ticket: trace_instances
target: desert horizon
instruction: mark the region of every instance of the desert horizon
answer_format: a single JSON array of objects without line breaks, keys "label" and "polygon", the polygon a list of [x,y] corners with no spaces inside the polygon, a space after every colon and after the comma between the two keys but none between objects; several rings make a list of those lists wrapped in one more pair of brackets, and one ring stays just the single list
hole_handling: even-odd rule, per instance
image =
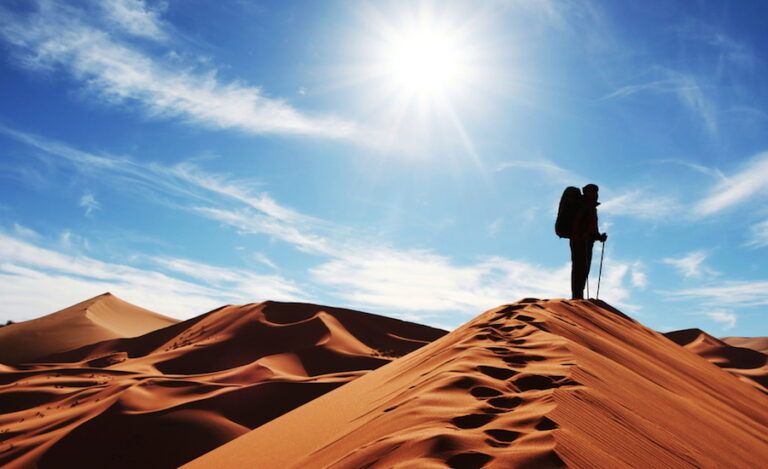
[{"label": "desert horizon", "polygon": [[[759,350],[731,345],[696,328],[657,334],[599,300],[525,300],[490,310],[451,332],[364,312],[304,303],[267,302],[224,306],[179,323],[106,293],[42,317],[0,328],[0,344],[17,345],[17,354],[6,347],[0,365],[0,463],[5,467],[180,467],[386,467],[413,464],[423,467],[571,467],[646,464],[753,467],[768,456],[768,356]],[[765,338],[730,338],[731,343],[763,344]],[[103,340],[103,330],[122,331],[123,336]],[[671,439],[667,432],[677,427],[689,436]],[[713,425],[728,432],[728,437],[710,432]],[[100,327],[84,327],[87,320]],[[7,357],[35,357],[14,361]]]},{"label": "desert horizon", "polygon": [[766,0],[502,0],[5,0],[0,9],[0,468],[316,469],[768,468],[768,45]]}]

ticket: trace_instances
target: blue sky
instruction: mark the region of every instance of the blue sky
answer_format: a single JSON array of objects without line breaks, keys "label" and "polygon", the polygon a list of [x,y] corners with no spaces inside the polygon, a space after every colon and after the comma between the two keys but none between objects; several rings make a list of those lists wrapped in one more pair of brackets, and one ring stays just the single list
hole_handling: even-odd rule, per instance
[{"label": "blue sky", "polygon": [[[232,2],[110,0],[77,2],[4,1],[0,14],[0,319],[27,320],[105,291],[165,314],[186,318],[223,304],[275,299],[305,301],[353,308],[451,328],[490,308],[525,296],[562,297],[569,293],[568,243],[554,236],[553,225],[558,197],[565,185],[601,185],[600,223],[608,234],[600,296],[652,328],[664,330],[698,326],[716,335],[767,335],[768,273],[766,266],[768,247],[768,110],[766,6],[761,2],[700,2],[498,1],[476,2]],[[596,288],[596,261],[590,285]]]}]

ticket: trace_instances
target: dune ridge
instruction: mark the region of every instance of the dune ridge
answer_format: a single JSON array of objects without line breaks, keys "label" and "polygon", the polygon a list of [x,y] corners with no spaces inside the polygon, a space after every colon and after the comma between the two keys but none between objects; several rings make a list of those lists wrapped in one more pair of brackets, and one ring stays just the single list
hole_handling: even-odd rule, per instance
[{"label": "dune ridge", "polygon": [[0,363],[12,365],[33,361],[41,357],[109,339],[135,337],[178,322],[179,321],[129,303],[107,292],[61,310],[39,318],[10,325],[0,328]]},{"label": "dune ridge", "polygon": [[490,310],[438,340],[289,412],[187,464],[185,468],[285,467],[377,468],[382,467],[496,467],[500,468],[589,467],[764,467],[768,459],[768,400],[765,395],[697,355],[681,347],[602,302],[530,299]]},{"label": "dune ridge", "polygon": [[[768,394],[768,355],[751,348],[730,345],[724,341],[716,338],[699,329],[687,329],[664,333],[665,336],[673,341],[730,373],[762,392]],[[735,342],[755,345],[755,341],[744,340]]]},{"label": "dune ridge", "polygon": [[764,354],[768,355],[768,337],[724,337],[719,339],[731,346],[752,349]]},{"label": "dune ridge", "polygon": [[47,356],[42,361],[19,368],[0,368],[0,466],[12,468],[33,467],[176,467],[268,421],[444,335],[445,331],[394,319],[355,311],[300,303],[265,302],[257,304],[225,306],[202,315],[134,338],[110,340]]}]

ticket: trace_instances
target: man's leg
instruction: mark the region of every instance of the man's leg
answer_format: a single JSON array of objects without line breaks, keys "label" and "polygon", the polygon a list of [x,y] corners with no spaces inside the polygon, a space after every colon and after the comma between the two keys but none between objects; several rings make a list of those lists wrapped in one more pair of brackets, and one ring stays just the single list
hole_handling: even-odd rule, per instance
[{"label": "man's leg", "polygon": [[594,241],[585,241],[585,257],[584,272],[585,282],[589,275],[591,268],[593,251]]},{"label": "man's leg", "polygon": [[570,245],[572,266],[571,279],[572,299],[583,299],[583,294],[586,276],[586,256],[585,245],[583,241],[570,239]]}]

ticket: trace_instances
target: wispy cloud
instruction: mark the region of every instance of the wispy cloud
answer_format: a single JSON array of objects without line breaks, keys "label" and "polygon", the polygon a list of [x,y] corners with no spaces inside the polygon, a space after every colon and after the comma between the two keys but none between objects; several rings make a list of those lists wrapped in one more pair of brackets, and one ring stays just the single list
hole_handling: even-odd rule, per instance
[{"label": "wispy cloud", "polygon": [[651,191],[632,190],[610,198],[602,203],[600,207],[600,212],[605,214],[617,216],[628,216],[646,220],[659,220],[668,219],[680,212],[681,206],[679,202],[672,197],[660,195],[656,195]]},{"label": "wispy cloud", "polygon": [[672,92],[676,91],[678,84],[672,80],[668,79],[663,79],[642,83],[623,86],[600,98],[600,100],[607,100],[630,97],[635,94],[648,91],[649,92]]},{"label": "wispy cloud", "polygon": [[758,59],[752,47],[748,44],[737,40],[727,34],[721,27],[690,17],[680,25],[676,29],[682,39],[688,41],[694,41],[708,49],[715,59],[715,72],[717,76],[729,75],[734,69],[751,70]]},{"label": "wispy cloud", "polygon": [[[260,88],[237,82],[221,82],[215,70],[200,73],[153,57],[125,42],[120,42],[84,11],[52,0],[39,0],[36,8],[26,15],[16,14],[0,7],[0,33],[22,64],[34,70],[53,70],[62,69],[81,82],[95,96],[111,106],[127,102],[139,104],[151,117],[175,117],[213,128],[238,130],[254,134],[271,133],[307,135],[330,138],[347,138],[354,134],[356,127],[353,123],[337,118],[321,116],[313,117],[299,111],[284,101],[266,96]],[[112,0],[109,9],[114,20],[125,28],[137,29],[154,36],[162,33],[156,13],[146,9],[144,3]]]},{"label": "wispy cloud", "polygon": [[639,289],[643,289],[647,287],[648,283],[648,278],[643,265],[641,262],[636,262],[632,264],[631,273],[630,277],[632,286]]},{"label": "wispy cloud", "polygon": [[18,223],[14,223],[12,228],[14,233],[18,236],[22,238],[33,239],[39,238],[41,235],[34,230]]},{"label": "wispy cloud", "polygon": [[704,264],[708,256],[704,251],[695,251],[678,258],[666,258],[662,260],[663,263],[674,267],[684,278],[694,278],[711,277],[719,274],[718,273]]},{"label": "wispy cloud", "polygon": [[98,3],[103,10],[106,17],[117,26],[130,34],[154,40],[163,40],[168,37],[164,30],[165,26],[160,18],[160,15],[166,4],[162,2],[155,4],[154,8],[150,8],[144,0],[100,0]]},{"label": "wispy cloud", "polygon": [[243,234],[264,234],[291,244],[306,252],[320,254],[328,254],[340,249],[329,246],[329,241],[323,237],[307,231],[327,228],[327,224],[315,218],[297,212],[278,203],[266,193],[252,192],[255,185],[252,181],[237,180],[230,177],[205,171],[189,163],[167,166],[154,163],[141,163],[125,157],[85,152],[60,142],[23,132],[0,125],[0,132],[44,152],[48,156],[55,157],[85,174],[119,180],[124,187],[134,189],[138,187],[155,198],[160,194],[178,201],[182,208],[216,221],[233,227]]},{"label": "wispy cloud", "polygon": [[511,170],[530,171],[541,173],[548,176],[548,181],[555,183],[563,183],[580,186],[586,184],[586,179],[572,171],[566,169],[547,159],[541,158],[540,159],[522,160],[509,160],[499,163],[493,170],[499,172]]},{"label": "wispy cloud", "polygon": [[757,197],[768,194],[768,156],[768,152],[763,152],[752,158],[736,172],[712,187],[708,195],[698,202],[694,208],[695,213],[700,216],[712,215],[752,200]]},{"label": "wispy cloud", "polygon": [[702,174],[710,176],[720,181],[725,181],[727,178],[720,169],[707,166],[679,159],[660,159],[653,162],[663,164],[673,164],[683,166]]},{"label": "wispy cloud", "polygon": [[149,259],[156,265],[168,271],[185,276],[187,280],[155,270],[101,261],[81,254],[69,254],[56,249],[41,246],[0,232],[0,295],[3,299],[0,312],[5,319],[24,320],[51,312],[51,307],[61,307],[107,291],[159,312],[181,318],[188,318],[228,302],[249,302],[268,299],[294,300],[308,298],[303,290],[292,282],[276,275],[263,275],[241,269],[222,268],[188,260],[167,258]]},{"label": "wispy cloud", "polygon": [[263,234],[288,243],[302,251],[313,254],[333,255],[339,248],[324,237],[305,231],[309,227],[287,223],[270,216],[256,213],[247,209],[231,209],[207,207],[196,207],[194,211],[204,216],[235,228],[240,234]]},{"label": "wispy cloud", "polygon": [[102,207],[100,204],[92,193],[88,192],[81,196],[79,203],[81,207],[85,208],[85,215],[87,216],[91,215],[93,211],[98,210]]},{"label": "wispy cloud", "polygon": [[488,233],[491,238],[495,237],[501,232],[503,224],[503,219],[501,218],[497,218],[488,225]]},{"label": "wispy cloud", "polygon": [[291,223],[307,225],[321,223],[317,219],[301,214],[279,204],[266,193],[255,192],[257,185],[253,181],[237,179],[222,175],[207,172],[190,163],[182,163],[172,166],[166,166],[155,163],[142,163],[123,156],[100,154],[83,151],[58,141],[6,127],[0,124],[0,132],[18,141],[44,152],[44,157],[54,157],[53,161],[70,165],[84,174],[92,176],[102,175],[114,179],[118,179],[128,189],[139,187],[148,192],[182,199],[188,203],[192,202],[214,204],[225,201],[238,202],[243,205],[243,209],[254,210],[276,223]]},{"label": "wispy cloud", "polygon": [[257,252],[252,254],[253,258],[262,264],[267,266],[273,269],[277,271],[278,267],[269,257],[264,254],[260,252]]},{"label": "wispy cloud", "polygon": [[737,320],[737,315],[731,312],[723,311],[712,311],[704,313],[705,315],[722,326],[723,330],[728,330],[732,329],[736,326]]},{"label": "wispy cloud", "polygon": [[249,298],[266,299],[278,299],[296,301],[306,300],[308,296],[297,284],[277,275],[268,275],[255,273],[244,269],[214,266],[186,259],[162,257],[157,257],[149,259],[155,264],[169,271],[175,272],[184,276],[248,301]]},{"label": "wispy cloud", "polygon": [[63,230],[58,237],[58,244],[60,246],[68,251],[88,251],[91,249],[89,240],[86,238],[69,230]]},{"label": "wispy cloud", "polygon": [[768,246],[768,219],[763,221],[755,224],[750,227],[750,238],[747,244],[747,246],[758,248],[764,247]]},{"label": "wispy cloud", "polygon": [[752,281],[727,281],[671,292],[666,292],[667,296],[673,299],[694,299],[707,301],[712,304],[726,306],[741,306],[745,307],[762,306],[768,305],[768,281],[762,280],[756,280]]},{"label": "wispy cloud", "polygon": [[710,134],[718,136],[719,126],[717,118],[717,108],[714,102],[705,91],[707,87],[701,83],[699,78],[693,74],[684,73],[659,67],[655,67],[661,78],[647,82],[623,86],[600,98],[600,100],[622,99],[640,93],[673,94],[682,105],[697,117]]}]

